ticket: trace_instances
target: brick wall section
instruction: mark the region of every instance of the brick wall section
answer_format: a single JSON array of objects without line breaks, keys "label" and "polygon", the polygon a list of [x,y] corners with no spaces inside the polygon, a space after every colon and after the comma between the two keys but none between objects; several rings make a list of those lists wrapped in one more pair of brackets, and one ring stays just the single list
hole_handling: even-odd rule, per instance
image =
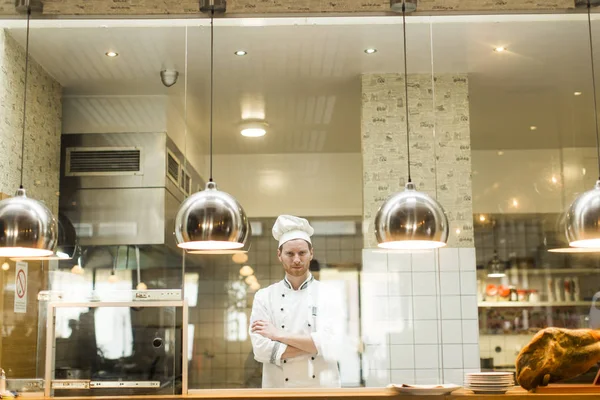
[{"label": "brick wall section", "polygon": [[[199,13],[199,2],[192,0],[43,0],[45,14],[60,15],[151,15],[174,14],[192,14]],[[228,0],[227,13],[245,14],[292,13],[364,13],[375,12],[379,13],[389,11],[389,0]],[[538,10],[542,11],[553,10],[562,10],[574,8],[576,0],[423,0],[419,0],[419,12],[442,11],[481,11],[485,12],[502,11]],[[0,14],[8,15],[15,14],[13,0],[0,0]]]},{"label": "brick wall section", "polygon": [[[473,236],[468,88],[467,75],[436,75],[434,86],[430,75],[418,75],[409,75],[409,106],[411,133],[411,168],[412,178],[418,189],[437,199],[445,209],[450,224],[450,235],[448,243],[449,247],[473,247]],[[364,248],[376,247],[373,225],[375,215],[382,203],[393,193],[402,190],[407,178],[407,160],[404,94],[404,76],[396,73],[362,75],[362,111],[361,140],[363,159],[363,206],[364,226],[368,228],[364,238]]]},{"label": "brick wall section", "polygon": [[[30,59],[30,74],[28,80],[28,110],[25,151],[24,185],[29,196],[45,202],[56,215],[58,207],[61,120],[62,115],[61,98],[61,86],[32,59]],[[4,30],[0,30],[0,150],[0,192],[13,195],[19,186],[21,165],[23,94],[25,52]]]}]

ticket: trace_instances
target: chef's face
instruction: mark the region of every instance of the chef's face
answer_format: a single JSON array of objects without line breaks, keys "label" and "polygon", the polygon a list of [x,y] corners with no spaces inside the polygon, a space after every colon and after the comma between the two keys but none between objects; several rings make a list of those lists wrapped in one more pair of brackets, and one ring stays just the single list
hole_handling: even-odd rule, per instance
[{"label": "chef's face", "polygon": [[284,243],[278,251],[278,257],[283,265],[285,270],[288,275],[298,277],[304,276],[308,273],[310,262],[313,257],[313,251],[311,246],[309,246],[308,242],[302,239],[295,239]]}]

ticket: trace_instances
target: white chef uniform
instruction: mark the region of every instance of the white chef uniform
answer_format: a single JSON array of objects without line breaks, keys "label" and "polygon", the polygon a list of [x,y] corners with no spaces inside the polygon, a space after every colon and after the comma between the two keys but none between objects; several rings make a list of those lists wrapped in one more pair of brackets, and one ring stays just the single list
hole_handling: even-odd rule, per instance
[{"label": "white chef uniform", "polygon": [[338,324],[338,314],[327,318],[328,310],[320,300],[326,294],[322,293],[324,285],[311,276],[295,291],[286,279],[260,290],[256,293],[250,323],[259,320],[269,321],[281,330],[296,334],[310,334],[318,351],[317,355],[306,355],[284,360],[280,358],[287,348],[286,344],[271,340],[255,333],[250,332],[255,359],[263,364],[262,388],[282,388],[341,387],[337,363],[341,339]]},{"label": "white chef uniform", "polygon": [[[341,349],[342,309],[338,305],[338,299],[328,298],[326,285],[318,281],[310,274],[297,291],[293,289],[287,278],[258,291],[255,295],[250,324],[257,320],[269,321],[277,328],[286,332],[311,336],[318,353],[313,355],[304,355],[284,360],[280,358],[287,348],[286,344],[266,338],[249,330],[256,361],[263,363],[262,388],[290,388],[341,387],[337,362]],[[313,230],[305,219],[284,215],[278,218],[273,228],[273,235],[279,242],[280,246],[287,241],[300,238],[309,242]]]}]

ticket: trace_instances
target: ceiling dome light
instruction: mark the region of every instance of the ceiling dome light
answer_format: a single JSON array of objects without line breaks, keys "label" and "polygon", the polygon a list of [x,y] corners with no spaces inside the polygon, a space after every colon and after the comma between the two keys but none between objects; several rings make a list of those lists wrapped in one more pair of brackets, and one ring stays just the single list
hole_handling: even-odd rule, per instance
[{"label": "ceiling dome light", "polygon": [[250,233],[250,225],[242,206],[228,193],[217,190],[216,183],[208,182],[205,190],[194,194],[186,199],[180,207],[176,217],[176,224],[175,233],[178,247],[190,250],[218,250],[241,249],[247,241]]},{"label": "ceiling dome light", "polygon": [[375,233],[379,247],[387,249],[431,249],[445,246],[449,235],[449,230],[447,218],[440,204],[425,193],[416,191],[413,183],[407,183],[404,191],[396,194],[389,198],[380,208],[375,218]]},{"label": "ceiling dome light", "polygon": [[247,120],[242,122],[240,126],[241,131],[240,132],[242,136],[249,137],[260,137],[266,135],[266,128],[269,126],[266,122],[258,120]]},{"label": "ceiling dome light", "polygon": [[247,55],[247,52],[243,50],[238,50],[233,53],[237,56],[243,56]]},{"label": "ceiling dome light", "polygon": [[367,54],[373,54],[377,52],[377,49],[373,48],[368,48],[363,51]]},{"label": "ceiling dome light", "polygon": [[117,57],[119,54],[116,52],[113,51],[109,51],[105,53],[105,55],[111,58]]}]

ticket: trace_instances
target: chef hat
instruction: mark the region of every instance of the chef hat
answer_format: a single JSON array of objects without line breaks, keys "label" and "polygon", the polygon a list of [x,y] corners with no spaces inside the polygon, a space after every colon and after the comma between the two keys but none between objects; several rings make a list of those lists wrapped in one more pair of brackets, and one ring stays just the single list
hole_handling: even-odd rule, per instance
[{"label": "chef hat", "polygon": [[288,215],[280,215],[277,219],[273,227],[272,232],[274,238],[279,241],[279,247],[288,241],[296,239],[302,239],[312,244],[310,238],[310,237],[314,232],[314,230],[306,219]]}]

